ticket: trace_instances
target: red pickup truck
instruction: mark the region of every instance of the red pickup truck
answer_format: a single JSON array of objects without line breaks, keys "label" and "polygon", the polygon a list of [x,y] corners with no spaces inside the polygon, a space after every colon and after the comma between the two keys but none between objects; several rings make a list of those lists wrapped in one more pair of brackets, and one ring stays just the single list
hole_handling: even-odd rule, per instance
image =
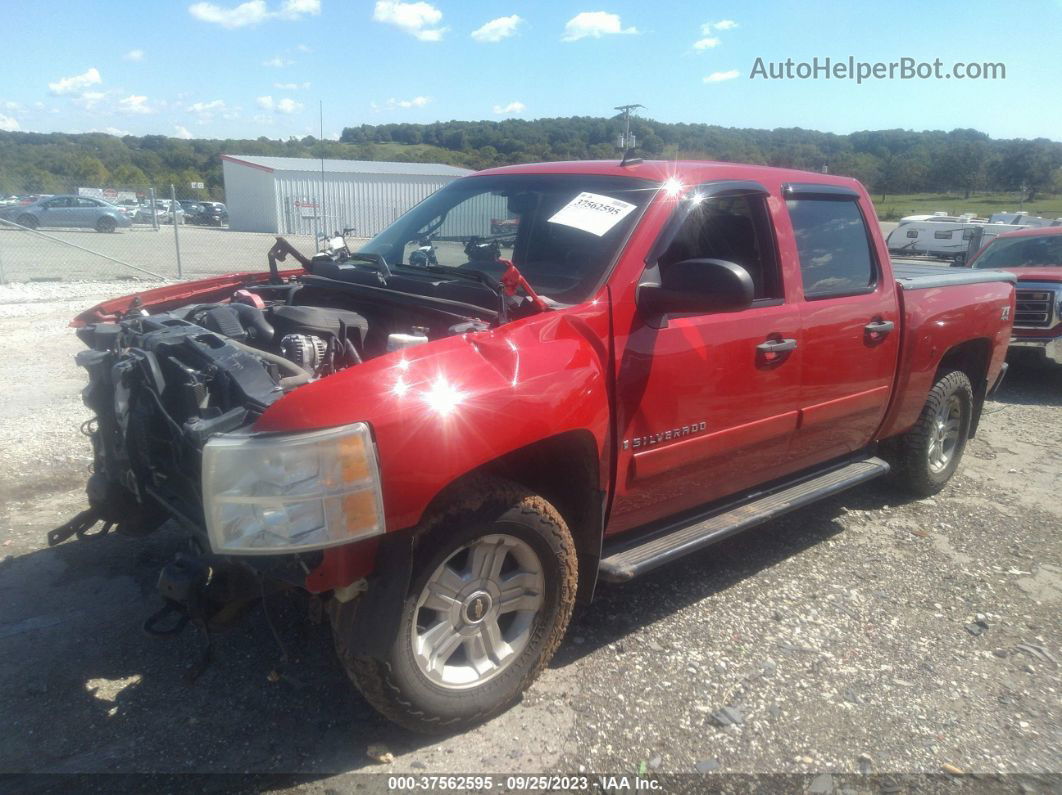
[{"label": "red pickup truck", "polygon": [[[428,731],[467,726],[505,709],[529,686],[560,644],[575,602],[591,598],[597,580],[626,581],[738,531],[889,472],[919,496],[939,491],[955,471],[986,397],[1002,378],[1014,304],[1013,275],[986,270],[892,267],[869,196],[855,180],[817,174],[719,162],[542,163],[489,170],[454,182],[414,208],[357,252],[341,248],[306,258],[278,239],[267,273],[244,273],[166,287],[103,303],[75,319],[83,350],[96,467],[88,485],[90,509],[51,534],[50,542],[110,529],[142,536],[172,517],[187,529],[194,549],[161,571],[159,586],[169,608],[207,628],[234,604],[253,602],[277,581],[296,585],[324,600],[340,657],[354,682],[376,709],[409,728]],[[511,248],[490,240],[490,219],[519,218]],[[427,236],[436,248],[438,265],[410,266],[408,256]],[[291,253],[303,267],[281,272],[277,263]]]},{"label": "red pickup truck", "polygon": [[1005,270],[1014,274],[1017,279],[1015,316],[1011,348],[1037,356],[1043,361],[1062,365],[1062,226],[1042,228],[1028,228],[1000,234],[979,251],[969,264],[971,268]]}]

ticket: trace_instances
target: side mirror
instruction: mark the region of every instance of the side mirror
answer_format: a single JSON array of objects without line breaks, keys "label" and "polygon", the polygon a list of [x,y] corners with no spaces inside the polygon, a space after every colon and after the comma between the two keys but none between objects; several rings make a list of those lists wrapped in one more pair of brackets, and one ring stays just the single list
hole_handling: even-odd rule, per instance
[{"label": "side mirror", "polygon": [[754,298],[754,284],[747,270],[736,263],[717,259],[690,259],[671,263],[660,263],[657,267],[660,283],[646,282],[639,285],[637,291],[637,305],[646,316],[659,321],[670,314],[699,314],[742,310],[750,306]]}]

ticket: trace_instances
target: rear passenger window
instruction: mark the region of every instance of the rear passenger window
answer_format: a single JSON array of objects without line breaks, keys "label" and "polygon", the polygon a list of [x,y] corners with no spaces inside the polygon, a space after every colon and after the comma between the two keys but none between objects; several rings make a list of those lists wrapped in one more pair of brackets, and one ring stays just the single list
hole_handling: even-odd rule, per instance
[{"label": "rear passenger window", "polygon": [[876,282],[876,274],[867,231],[862,215],[856,202],[847,200],[791,199],[787,203],[799,255],[805,297],[816,298],[865,292],[872,288]]},{"label": "rear passenger window", "polygon": [[720,259],[738,264],[748,271],[754,284],[754,300],[783,298],[781,279],[773,244],[773,234],[763,196],[726,195],[703,200],[693,207],[673,240],[660,258],[661,262],[676,262],[689,259]]}]

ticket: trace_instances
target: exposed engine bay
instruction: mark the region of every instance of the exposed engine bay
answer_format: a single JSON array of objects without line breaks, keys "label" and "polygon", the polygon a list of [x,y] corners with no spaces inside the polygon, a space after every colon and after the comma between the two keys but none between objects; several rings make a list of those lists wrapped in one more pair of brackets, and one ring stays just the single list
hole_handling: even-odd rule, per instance
[{"label": "exposed engine bay", "polygon": [[[392,270],[378,256],[353,254],[340,246],[307,259],[281,238],[269,253],[270,280],[247,285],[212,303],[194,303],[154,315],[135,304],[114,321],[86,325],[76,332],[89,348],[76,358],[90,376],[83,400],[97,415],[85,428],[94,445],[95,471],[88,488],[91,507],[103,520],[115,522],[124,533],[148,533],[170,514],[197,528],[203,526],[200,474],[202,447],[211,436],[250,426],[270,405],[290,391],[384,354],[456,334],[486,330],[519,315],[542,310],[534,295],[517,297],[515,290],[477,270],[404,266]],[[276,264],[290,253],[302,263],[305,272],[284,279]]]}]

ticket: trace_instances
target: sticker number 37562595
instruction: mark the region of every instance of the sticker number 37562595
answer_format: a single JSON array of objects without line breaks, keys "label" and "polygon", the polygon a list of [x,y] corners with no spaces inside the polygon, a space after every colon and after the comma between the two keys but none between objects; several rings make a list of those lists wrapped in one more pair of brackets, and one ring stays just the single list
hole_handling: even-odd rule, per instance
[{"label": "sticker number 37562595", "polygon": [[583,191],[547,220],[551,223],[561,224],[582,230],[600,237],[610,230],[633,210],[636,205],[608,196]]}]

